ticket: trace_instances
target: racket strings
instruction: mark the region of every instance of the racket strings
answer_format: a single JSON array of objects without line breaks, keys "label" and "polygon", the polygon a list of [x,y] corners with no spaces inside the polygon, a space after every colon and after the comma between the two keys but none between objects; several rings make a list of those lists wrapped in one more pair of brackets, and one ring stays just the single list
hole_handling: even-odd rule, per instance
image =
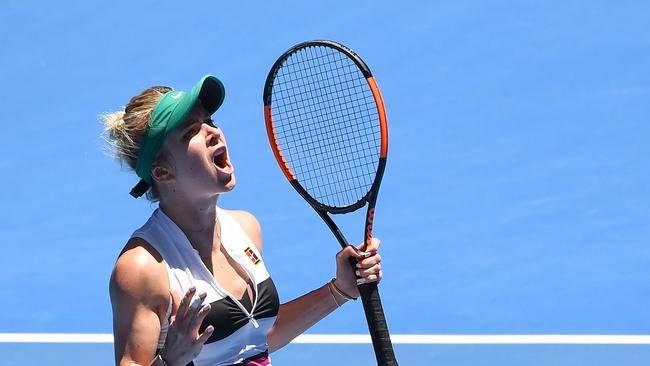
[{"label": "racket strings", "polygon": [[[365,174],[374,174],[374,170],[370,169],[367,163],[367,155],[361,155],[357,152],[353,154],[353,156],[345,156],[343,151],[337,154],[332,155],[333,158],[338,159],[347,158],[350,163],[354,166],[365,170]],[[313,167],[306,163],[302,163],[302,165],[295,165],[294,169],[306,170],[309,173],[304,176],[309,180],[311,175],[316,180],[323,172],[319,169],[324,169],[328,171],[338,166],[337,161],[331,161],[329,162],[321,162],[315,170],[309,171],[308,169]],[[352,172],[349,170],[339,172],[339,174]],[[352,178],[361,178],[357,175]],[[374,153],[374,151],[370,151],[367,153]],[[319,153],[319,151],[315,151],[315,153]],[[358,171],[354,171],[354,173],[358,173]]]},{"label": "racket strings", "polygon": [[370,190],[376,171],[381,140],[376,105],[372,93],[364,76],[354,62],[344,54],[330,47],[318,46],[300,50],[288,57],[276,74],[272,94],[273,107],[272,112],[274,128],[279,146],[288,165],[305,190],[314,198],[323,204],[334,207],[345,207],[360,201]]},{"label": "racket strings", "polygon": [[[310,47],[299,52],[300,56],[287,58],[283,66],[288,75],[285,81],[296,87],[301,86],[293,82],[301,81],[306,77],[318,78],[319,81],[330,81],[335,80],[343,74],[340,70],[344,70],[348,74],[355,74],[357,70],[353,67],[345,55],[338,53],[334,50],[323,47]],[[308,64],[305,60],[305,52],[309,52]],[[318,73],[312,72],[318,68]]]},{"label": "racket strings", "polygon": [[[311,97],[314,92],[313,90],[308,90],[300,85],[294,85],[284,90],[285,92],[290,93],[287,98],[298,98]],[[340,99],[341,95],[349,97],[351,102],[355,102],[358,100],[353,100],[352,97],[356,93],[363,91],[363,84],[358,84],[354,85],[351,85],[353,90],[348,91],[344,91],[339,94],[334,98],[329,99],[325,98],[321,101],[323,104],[334,101],[336,99]],[[286,80],[288,83],[300,81],[300,79]],[[283,102],[284,96],[281,95],[276,101]],[[335,78],[330,77],[328,79],[322,81],[335,81]],[[374,100],[371,99],[371,100],[374,105]],[[348,73],[351,75],[354,73]]]},{"label": "racket strings", "polygon": [[[317,174],[321,174],[324,172],[320,171],[325,168],[326,169],[333,166],[339,164],[332,164],[328,165],[318,164],[318,169]],[[324,196],[332,196],[336,193],[329,193],[327,192],[331,190],[327,190],[327,189],[320,193]],[[358,134],[354,135],[349,135],[351,131],[347,128],[343,132],[347,134],[347,136],[351,136],[353,137],[358,136]],[[322,185],[316,185],[315,184],[314,189],[321,189],[319,188],[327,187],[327,185],[320,184]],[[350,167],[353,168],[358,172],[358,168],[362,166],[360,164],[357,164]],[[347,178],[352,178],[352,179],[361,177],[358,175],[349,175],[348,173]],[[345,193],[347,192],[351,192],[355,189],[342,189],[344,190],[340,190]],[[341,158],[345,156],[340,155],[335,155],[332,157],[337,158]],[[334,101],[334,99],[327,99],[326,98],[325,103]],[[338,139],[343,136],[341,136],[333,135],[332,137],[336,139]],[[338,68],[333,68],[337,71],[338,71],[344,68],[341,67],[336,67]],[[323,122],[328,123],[330,119],[324,119]],[[358,72],[355,67],[351,69],[355,72],[358,73]],[[373,171],[368,171],[368,174],[372,175]],[[339,171],[338,175],[340,180],[341,176],[340,172]],[[334,79],[331,77],[327,78],[324,79],[330,79]],[[348,72],[348,74],[353,74],[350,72]],[[336,114],[335,115],[335,117],[339,117]],[[357,103],[357,106],[359,106],[359,103]],[[340,126],[336,126],[334,127],[338,127]],[[360,81],[362,80],[357,80]],[[342,177],[345,178],[347,177]]]},{"label": "racket strings", "polygon": [[[341,100],[340,93],[336,93],[339,94],[335,98],[323,99],[322,102],[326,104],[333,102],[341,103]],[[310,143],[297,146],[300,148],[304,148],[305,146],[302,145],[312,146],[316,143],[316,147],[319,143],[321,144],[326,141],[321,140],[317,140],[307,141]],[[314,115],[318,115],[324,108],[319,108],[321,109],[313,109],[306,115],[309,117],[314,117]],[[316,125],[317,131],[306,131],[308,132],[315,136],[313,132],[315,132],[320,136],[326,136],[328,135],[323,135],[323,132],[320,125]],[[325,124],[329,123],[333,120],[335,120],[340,117],[336,115],[338,114],[334,114],[334,118],[328,118],[322,119],[323,123]],[[349,67],[337,67],[333,69],[338,72],[343,69],[349,69]],[[331,138],[338,139],[342,137],[342,136],[334,134],[329,139],[328,137],[328,142]],[[342,133],[350,133],[349,129],[346,130],[348,131],[342,130],[340,129],[340,126],[334,126],[335,128],[339,128],[339,130],[343,131]],[[335,78],[330,76],[330,77],[325,78],[325,80],[330,80]],[[309,149],[308,147],[308,150],[319,150],[319,152],[322,152],[322,149]],[[351,69],[356,73],[358,73],[358,72],[355,68]],[[369,104],[374,106],[374,103],[364,103],[367,105]],[[292,109],[287,111],[288,112],[296,112]],[[292,78],[294,79],[290,79],[290,81],[295,81],[298,79]],[[342,156],[335,156],[337,155],[333,156],[336,158],[340,158]],[[297,116],[296,117],[295,114],[291,116],[295,119]],[[348,75],[352,73],[348,71]],[[304,76],[304,72],[300,73]],[[321,169],[324,166],[320,165]],[[299,94],[305,94],[305,92],[301,93]],[[366,113],[368,111],[367,107],[366,109]],[[323,58],[322,55],[321,57],[317,57],[319,58]],[[328,165],[332,167],[332,164]],[[333,94],[331,95],[335,95],[337,94]],[[336,131],[338,130],[333,130]]]},{"label": "racket strings", "polygon": [[[310,153],[323,153],[323,146],[325,142],[329,141],[329,139],[321,138],[316,138],[312,140],[305,141],[292,145],[287,144],[288,151],[292,151]],[[344,138],[348,131],[342,130],[335,130],[332,138]],[[374,128],[367,126],[358,132],[366,133],[370,133],[374,132]],[[352,141],[360,143],[364,141],[353,136]],[[290,140],[285,138],[278,138],[278,142],[282,143]],[[373,142],[380,143],[380,137],[375,135]],[[296,169],[307,166],[298,164],[292,167]],[[324,131],[309,131],[307,132],[312,132],[316,135]],[[374,153],[374,149],[370,149],[369,153]],[[334,157],[342,157],[342,155],[334,155]]]},{"label": "racket strings", "polygon": [[[371,113],[376,110],[376,105],[373,98],[359,103],[354,110],[355,113],[367,112]],[[304,113],[304,112],[298,109],[293,109],[289,107],[285,107],[283,111],[285,113],[294,115]],[[307,114],[317,115],[321,115],[329,109],[325,106],[319,109],[314,109]],[[323,101],[327,103],[339,102],[338,98],[331,98],[333,99]],[[366,109],[362,109],[363,106]],[[324,120],[325,123],[328,120]]]}]

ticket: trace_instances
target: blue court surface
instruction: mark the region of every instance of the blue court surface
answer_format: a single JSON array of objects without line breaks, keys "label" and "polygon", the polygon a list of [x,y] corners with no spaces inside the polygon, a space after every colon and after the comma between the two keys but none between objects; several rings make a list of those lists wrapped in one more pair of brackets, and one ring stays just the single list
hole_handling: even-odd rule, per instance
[{"label": "blue court surface", "polygon": [[[351,47],[368,62],[384,95],[390,129],[388,164],[375,215],[375,234],[382,239],[384,279],[379,286],[400,365],[646,365],[650,363],[650,128],[650,3],[643,1],[401,1],[262,2],[80,1],[6,0],[0,12],[0,100],[3,130],[0,134],[0,246],[0,300],[0,365],[113,365],[108,279],[116,257],[133,230],[144,223],[156,206],[128,195],[137,178],[107,155],[98,114],[122,108],[132,96],[151,85],[170,85],[185,91],[207,72],[220,76],[226,87],[226,101],[214,118],[226,134],[239,183],[235,190],[219,199],[222,207],[248,210],[258,217],[264,233],[264,259],[285,302],[324,284],[333,276],[337,243],[313,210],[293,191],[275,163],[264,130],[262,89],[266,74],[277,57],[290,46],[308,39],[334,39]],[[295,342],[273,355],[274,365],[372,365],[374,361],[371,344],[354,338],[368,333],[359,302],[346,305],[306,332],[319,342]],[[342,224],[351,241],[360,241],[363,228],[357,216]]]}]

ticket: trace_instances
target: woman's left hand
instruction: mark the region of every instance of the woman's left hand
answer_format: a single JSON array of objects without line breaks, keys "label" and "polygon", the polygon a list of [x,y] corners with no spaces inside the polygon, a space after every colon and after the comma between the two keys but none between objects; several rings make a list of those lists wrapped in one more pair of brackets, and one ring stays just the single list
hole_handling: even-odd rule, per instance
[{"label": "woman's left hand", "polygon": [[[352,297],[357,298],[359,294],[357,283],[365,283],[378,281],[382,278],[381,263],[381,256],[377,253],[380,245],[380,240],[377,238],[372,238],[370,245],[362,251],[364,244],[359,245],[359,247],[348,246],[336,254],[336,262],[337,266],[335,284],[341,291]],[[354,272],[348,258],[355,258],[357,263]]]}]

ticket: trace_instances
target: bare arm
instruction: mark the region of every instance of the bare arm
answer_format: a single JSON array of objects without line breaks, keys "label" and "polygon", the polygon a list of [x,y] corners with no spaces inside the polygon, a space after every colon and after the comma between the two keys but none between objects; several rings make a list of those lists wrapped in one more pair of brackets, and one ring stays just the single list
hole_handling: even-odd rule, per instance
[{"label": "bare arm", "polygon": [[161,319],[165,314],[169,299],[168,282],[160,257],[156,258],[157,253],[150,248],[146,242],[138,239],[132,239],[118,260],[112,273],[109,288],[113,312],[113,324],[115,359],[116,365],[150,365],[154,359],[160,330]]},{"label": "bare arm", "polygon": [[347,247],[339,252],[336,257],[337,269],[337,275],[335,281],[327,284],[296,299],[282,305],[275,323],[268,335],[269,350],[272,352],[286,345],[293,339],[308,329],[351,298],[357,298],[359,294],[356,284],[356,277],[350,266],[349,258],[353,257],[360,261],[361,266],[358,270],[359,274],[364,282],[378,281],[381,277],[380,257],[376,252],[380,243],[378,239],[374,239],[368,251],[369,255],[365,256],[351,247]]},{"label": "bare arm", "polygon": [[347,300],[340,298],[335,301],[327,285],[317,289],[280,306],[279,312],[275,323],[269,332],[267,338],[269,348],[269,352],[273,352],[283,347],[296,337],[301,334],[333,311],[341,304]]}]

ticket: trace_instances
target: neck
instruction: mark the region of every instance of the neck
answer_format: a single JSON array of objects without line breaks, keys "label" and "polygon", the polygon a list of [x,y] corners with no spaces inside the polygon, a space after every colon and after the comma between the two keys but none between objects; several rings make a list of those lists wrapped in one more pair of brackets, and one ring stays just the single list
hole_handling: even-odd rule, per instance
[{"label": "neck", "polygon": [[184,233],[192,245],[199,253],[201,257],[211,255],[211,252],[220,250],[220,225],[216,214],[217,200],[212,199],[201,201],[191,201],[181,197],[174,199],[168,196],[163,200],[161,196],[160,208]]}]

